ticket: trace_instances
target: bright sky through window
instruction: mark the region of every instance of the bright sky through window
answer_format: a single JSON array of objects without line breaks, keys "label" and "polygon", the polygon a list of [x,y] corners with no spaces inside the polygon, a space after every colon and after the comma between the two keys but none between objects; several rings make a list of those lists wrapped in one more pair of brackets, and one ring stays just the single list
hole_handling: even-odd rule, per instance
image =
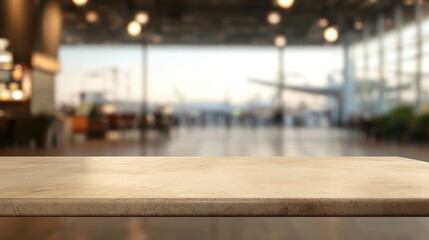
[{"label": "bright sky through window", "polygon": [[[252,99],[258,99],[270,102],[276,90],[269,88],[248,84],[248,78],[255,78],[276,82],[278,67],[278,49],[274,47],[200,46],[191,47],[179,46],[150,46],[149,51],[149,98],[151,102],[162,103],[175,103],[182,100],[179,96],[183,96],[189,102],[201,101],[210,102],[219,102],[227,100],[233,103],[244,103]],[[60,56],[62,64],[62,70],[58,77],[57,88],[57,98],[59,103],[64,102],[77,103],[79,91],[106,91],[110,97],[117,96],[121,100],[139,101],[141,97],[142,67],[142,49],[139,45],[105,46],[68,46],[62,47]],[[285,71],[291,75],[286,81],[292,84],[306,86],[326,86],[328,75],[333,72],[340,72],[342,68],[343,53],[341,47],[328,47],[291,47],[286,50],[285,61]],[[112,77],[112,68],[118,68],[118,83],[114,83]],[[289,94],[289,101],[299,101],[294,94]]]}]

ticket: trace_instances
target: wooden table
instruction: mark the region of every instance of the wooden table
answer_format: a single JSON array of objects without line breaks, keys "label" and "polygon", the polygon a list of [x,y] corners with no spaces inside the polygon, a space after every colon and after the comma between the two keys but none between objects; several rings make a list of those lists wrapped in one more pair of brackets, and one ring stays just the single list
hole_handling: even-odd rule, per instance
[{"label": "wooden table", "polygon": [[173,158],[166,157],[0,157],[0,216],[429,216],[429,163],[395,157],[354,157],[307,158],[301,157],[287,158],[265,157],[188,157]]}]

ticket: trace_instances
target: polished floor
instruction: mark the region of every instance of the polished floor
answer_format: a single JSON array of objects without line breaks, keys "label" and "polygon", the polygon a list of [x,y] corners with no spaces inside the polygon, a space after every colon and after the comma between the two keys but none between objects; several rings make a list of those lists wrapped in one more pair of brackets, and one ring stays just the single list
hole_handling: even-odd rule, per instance
[{"label": "polished floor", "polygon": [[418,219],[410,218],[0,218],[0,239],[24,239],[69,240],[106,240],[110,239],[147,240],[170,240],[174,239],[183,240],[200,240],[204,239],[213,240],[298,240],[302,239],[351,240],[377,240],[381,239],[396,240],[409,240],[413,239],[424,240],[428,239],[429,219],[423,218]]},{"label": "polished floor", "polygon": [[[0,218],[0,239],[68,239],[72,240],[101,239],[157,240],[172,239],[214,239],[218,240],[253,239],[390,239],[406,240],[411,239],[429,239],[429,218]],[[111,133],[108,141],[78,141],[60,149],[42,150],[18,148],[0,150],[0,155],[7,156],[17,155],[94,156],[113,155],[148,156],[399,156],[429,161],[429,146],[399,145],[395,143],[377,143],[364,140],[354,133],[340,130],[323,128],[305,129],[285,129],[281,130],[273,128],[219,128],[182,128],[172,131],[169,136],[159,136],[151,133],[143,142],[136,133],[119,134]]]},{"label": "polished floor", "polygon": [[11,156],[15,155],[40,156],[46,155],[55,156],[398,156],[416,159],[425,161],[429,161],[429,144],[421,145],[415,145],[392,143],[378,143],[363,139],[355,132],[329,128],[287,128],[280,130],[276,128],[255,128],[237,127],[233,128],[213,127],[204,128],[200,127],[182,128],[173,130],[169,135],[148,134],[143,142],[137,132],[119,133],[112,132],[108,135],[109,141],[83,141],[76,137],[75,143],[67,144],[64,148],[44,150],[22,148],[6,149],[0,149],[0,156]]}]

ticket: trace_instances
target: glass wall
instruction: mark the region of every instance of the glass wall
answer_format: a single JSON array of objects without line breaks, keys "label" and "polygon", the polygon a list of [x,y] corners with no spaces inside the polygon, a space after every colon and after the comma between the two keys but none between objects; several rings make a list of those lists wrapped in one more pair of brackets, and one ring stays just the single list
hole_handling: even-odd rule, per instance
[{"label": "glass wall", "polygon": [[[382,113],[383,112],[399,105],[409,105],[414,106],[417,100],[417,95],[416,84],[418,64],[418,50],[417,25],[415,21],[406,25],[399,31],[395,28],[386,32],[382,38],[376,34],[367,40],[363,40],[353,45],[353,50],[355,65],[355,77],[359,91],[357,95],[360,103],[359,111],[365,115],[376,115],[381,99],[383,99]],[[425,109],[429,108],[429,71],[425,70],[429,67],[429,19],[425,18],[422,25],[422,43],[423,41],[421,80],[421,107]],[[383,47],[383,51],[380,51],[380,47]],[[382,90],[385,94],[380,94]],[[379,63],[383,63],[382,67]]]}]

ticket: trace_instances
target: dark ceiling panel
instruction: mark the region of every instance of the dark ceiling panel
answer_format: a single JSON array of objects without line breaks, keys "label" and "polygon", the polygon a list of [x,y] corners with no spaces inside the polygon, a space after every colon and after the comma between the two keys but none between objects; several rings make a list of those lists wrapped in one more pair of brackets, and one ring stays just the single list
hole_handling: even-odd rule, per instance
[{"label": "dark ceiling panel", "polygon": [[[114,42],[131,43],[137,43],[162,39],[162,43],[169,44],[271,44],[275,35],[280,33],[286,34],[291,44],[323,44],[322,30],[315,25],[320,18],[325,17],[340,27],[343,32],[352,31],[353,21],[358,18],[373,23],[379,12],[388,13],[398,1],[390,0],[379,0],[375,3],[370,3],[366,0],[297,0],[292,9],[288,10],[277,9],[270,0],[89,0],[89,4],[82,8],[78,8],[72,4],[72,0],[62,0],[64,12],[65,28],[62,41],[67,44],[96,43],[110,43]],[[135,38],[128,36],[126,32],[126,26],[138,10],[147,10],[150,14],[150,22],[144,29],[144,34]],[[282,13],[283,21],[279,26],[270,26],[266,20],[267,13],[275,9]],[[99,22],[90,24],[85,21],[85,15],[86,11],[96,11],[99,15]]]}]

